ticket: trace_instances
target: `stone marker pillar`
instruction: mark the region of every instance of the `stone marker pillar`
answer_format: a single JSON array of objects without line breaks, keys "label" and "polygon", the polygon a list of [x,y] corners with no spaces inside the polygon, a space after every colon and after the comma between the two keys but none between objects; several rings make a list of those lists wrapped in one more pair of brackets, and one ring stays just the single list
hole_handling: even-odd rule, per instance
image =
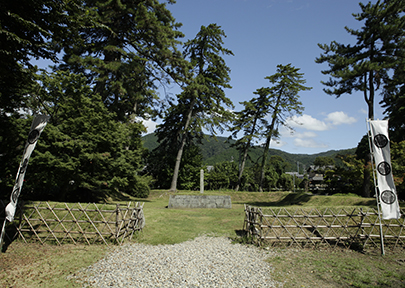
[{"label": "stone marker pillar", "polygon": [[204,191],[204,171],[202,168],[200,171],[200,193],[203,193]]}]

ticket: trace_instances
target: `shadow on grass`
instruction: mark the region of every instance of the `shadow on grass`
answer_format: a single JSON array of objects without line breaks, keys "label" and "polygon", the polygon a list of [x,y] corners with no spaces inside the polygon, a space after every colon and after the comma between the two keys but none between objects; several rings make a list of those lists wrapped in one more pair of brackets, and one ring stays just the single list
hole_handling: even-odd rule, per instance
[{"label": "shadow on grass", "polygon": [[[240,203],[241,204],[247,204],[252,206],[261,207],[282,207],[295,205],[296,206],[303,206],[307,203],[310,202],[313,197],[325,197],[334,196],[332,195],[321,195],[306,193],[289,193],[280,199],[276,201],[251,201]],[[358,198],[358,201],[350,201],[350,206],[365,206],[372,207],[376,206],[376,200],[367,198]],[[319,198],[315,200],[313,204],[317,203],[322,205],[323,201],[319,202]],[[334,201],[339,198],[337,197],[328,200],[330,201]],[[344,201],[345,196],[341,196]],[[343,201],[341,205],[345,205]],[[325,204],[329,202],[327,201]]]},{"label": "shadow on grass", "polygon": [[377,204],[375,199],[371,200],[362,200],[353,204],[355,206],[376,206]]},{"label": "shadow on grass", "polygon": [[[2,243],[1,252],[4,253],[6,252],[8,248],[14,240],[16,240],[18,234],[17,230],[14,226],[8,225],[5,230],[5,235]],[[10,237],[9,236],[9,235],[15,235]],[[3,222],[4,221],[0,221],[2,224]]]},{"label": "shadow on grass", "polygon": [[310,201],[310,199],[315,195],[304,193],[290,193],[278,201],[274,201],[270,202],[270,201],[263,202],[263,201],[259,202],[255,201],[251,202],[247,202],[246,204],[254,206],[263,207],[275,207],[295,205],[305,205],[303,204]]},{"label": "shadow on grass", "polygon": [[108,199],[109,200],[116,202],[135,202],[133,201],[140,202],[151,202],[151,200],[145,200],[148,198],[137,198],[121,192],[115,191],[108,191],[102,196],[103,197],[98,199],[97,198],[98,202],[102,202]]}]

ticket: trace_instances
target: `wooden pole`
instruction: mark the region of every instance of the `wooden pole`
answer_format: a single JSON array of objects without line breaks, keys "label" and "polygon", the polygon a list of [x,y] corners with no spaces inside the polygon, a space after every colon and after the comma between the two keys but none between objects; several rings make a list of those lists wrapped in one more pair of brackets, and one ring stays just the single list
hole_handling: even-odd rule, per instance
[{"label": "wooden pole", "polygon": [[120,207],[119,209],[119,204],[116,204],[116,222],[115,220],[116,224],[115,222],[116,230],[115,237],[117,240],[118,242],[117,236],[119,232],[119,216],[120,210],[119,212]]},{"label": "wooden pole", "polygon": [[367,120],[367,133],[370,151],[371,159],[371,163],[372,167],[374,184],[375,188],[375,195],[377,203],[378,213],[380,232],[380,239],[381,251],[381,255],[385,255],[384,244],[383,232],[381,219],[380,202],[379,192],[380,192],[378,188],[378,184],[376,180],[376,172],[374,162],[375,160],[373,151],[372,147],[371,136],[370,120]]}]

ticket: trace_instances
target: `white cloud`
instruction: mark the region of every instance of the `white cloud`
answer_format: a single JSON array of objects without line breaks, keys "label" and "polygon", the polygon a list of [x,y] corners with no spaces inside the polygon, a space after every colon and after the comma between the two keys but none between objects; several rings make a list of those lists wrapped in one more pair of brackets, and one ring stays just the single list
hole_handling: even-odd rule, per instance
[{"label": "white cloud", "polygon": [[307,139],[297,138],[295,139],[294,140],[294,145],[298,147],[311,148],[328,148],[328,145],[321,143],[316,142],[314,139]]},{"label": "white cloud", "polygon": [[[336,126],[346,124],[352,124],[358,121],[357,119],[349,116],[349,115],[342,111],[338,111],[327,114],[323,120],[316,119],[310,115],[305,114],[300,116],[295,115],[287,119],[287,124],[295,128],[301,128],[312,131],[325,131],[333,129],[335,125]],[[297,137],[295,134],[293,137]]]},{"label": "white cloud", "polygon": [[291,134],[297,138],[301,139],[308,138],[314,138],[318,136],[316,133],[312,132],[311,132],[307,131],[309,132],[297,133]]},{"label": "white cloud", "polygon": [[293,143],[292,143],[295,147],[312,148],[326,148],[330,147],[324,142],[320,142],[318,136],[315,132],[319,132],[319,133],[334,129],[338,126],[343,125],[350,125],[358,121],[355,117],[351,117],[346,113],[342,111],[336,111],[323,116],[323,119],[317,119],[311,116],[306,114],[299,116],[293,116],[287,120],[287,124],[296,130],[292,132],[287,129],[280,129],[281,135],[283,137],[289,138],[293,138]]},{"label": "white cloud", "polygon": [[333,126],[334,125],[335,126],[343,124],[352,124],[358,121],[353,117],[348,116],[345,112],[341,111],[337,111],[335,112],[329,113],[325,119],[325,121],[331,122]]},{"label": "white cloud", "polygon": [[307,138],[313,138],[318,136],[315,132],[307,131],[302,132],[298,132],[294,130],[287,129],[287,128],[283,126],[280,130],[280,133],[281,137],[290,138],[302,138],[300,139]]},{"label": "white cloud", "polygon": [[366,115],[368,115],[368,111],[362,108],[362,109],[359,110],[359,113]]},{"label": "white cloud", "polygon": [[271,147],[269,148],[280,148],[286,145],[287,143],[285,141],[277,140],[272,139],[271,143],[270,144]]},{"label": "white cloud", "polygon": [[287,120],[289,126],[303,128],[309,130],[318,131],[322,131],[329,130],[330,128],[328,124],[309,115],[305,114],[301,116],[297,116],[295,115],[293,116]]},{"label": "white cloud", "polygon": [[151,120],[144,120],[143,123],[147,129],[147,134],[154,132],[156,128],[156,126],[158,123]]},{"label": "white cloud", "polygon": [[136,121],[139,122],[140,122],[145,126],[147,130],[148,131],[143,134],[149,134],[154,132],[158,123],[153,121],[150,119],[146,120],[140,117],[136,117]]}]

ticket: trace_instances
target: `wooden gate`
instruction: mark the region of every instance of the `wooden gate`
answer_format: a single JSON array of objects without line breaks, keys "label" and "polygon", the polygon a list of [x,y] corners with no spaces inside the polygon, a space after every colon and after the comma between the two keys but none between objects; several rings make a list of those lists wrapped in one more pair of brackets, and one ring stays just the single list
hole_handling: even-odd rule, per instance
[{"label": "wooden gate", "polygon": [[[143,212],[143,207],[144,203],[129,203],[125,206],[121,205],[86,203],[68,203],[50,202],[29,203],[19,202],[17,208],[14,221],[6,225],[6,230],[5,241],[11,241],[17,237],[21,237],[23,241],[28,242],[52,243],[59,245],[70,243],[83,243],[92,244],[101,243],[105,244],[112,243],[122,244],[125,238],[132,238],[134,232],[142,230],[145,224],[145,218]],[[0,223],[3,223],[5,216],[4,214],[5,202],[0,200]]]},{"label": "wooden gate", "polygon": [[[245,205],[245,211],[244,230],[248,236],[253,237],[259,245],[265,244],[281,244],[289,246],[296,245],[300,247],[325,245],[329,247],[360,247],[364,248],[368,246],[380,247],[380,241],[378,212],[372,208],[327,208],[323,210],[315,209],[258,208]],[[382,226],[383,230],[384,244],[393,248],[400,247],[404,247],[405,233],[404,229],[405,219],[403,217],[397,220],[382,220]],[[400,212],[404,215],[404,210]]]}]

